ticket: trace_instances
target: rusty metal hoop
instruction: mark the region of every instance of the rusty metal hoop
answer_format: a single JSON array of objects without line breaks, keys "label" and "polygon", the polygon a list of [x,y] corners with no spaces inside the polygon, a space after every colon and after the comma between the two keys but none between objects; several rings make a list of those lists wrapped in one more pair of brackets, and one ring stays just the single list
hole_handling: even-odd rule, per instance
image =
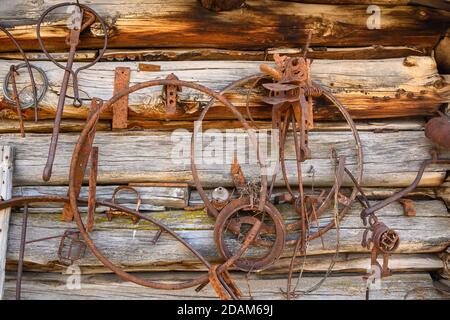
[{"label": "rusty metal hoop", "polygon": [[[87,122],[80,134],[74,149],[71,161],[69,175],[69,199],[70,207],[74,215],[75,221],[79,230],[81,235],[92,252],[104,265],[123,279],[143,286],[161,289],[181,289],[204,283],[208,281],[208,276],[201,276],[196,279],[175,287],[168,284],[156,284],[153,282],[139,278],[125,271],[121,268],[113,263],[98,249],[87,231],[79,213],[74,177],[78,174],[80,150],[88,138],[89,133],[96,124],[96,116],[109,108],[122,97],[144,88],[155,86],[173,85],[176,86],[187,87],[204,93],[220,101],[230,109],[243,123],[245,127],[250,128],[248,124],[239,112],[225,97],[214,91],[204,86],[192,82],[177,80],[158,79],[140,83],[120,92],[104,103]],[[127,208],[109,203],[108,205],[138,216],[143,219],[154,223],[167,231],[196,255],[209,270],[212,266],[193,248],[185,241],[175,233],[162,224],[137,212],[131,210]],[[96,201],[100,205],[107,202],[101,201]]]},{"label": "rusty metal hoop", "polygon": [[[66,2],[51,6],[46,10],[44,12],[39,19],[36,26],[36,37],[41,48],[41,49],[48,59],[60,68],[71,73],[74,86],[74,106],[81,106],[82,102],[78,95],[78,92],[75,92],[75,89],[78,89],[77,77],[79,72],[85,69],[89,68],[98,62],[102,58],[104,53],[106,50],[108,42],[108,30],[104,21],[97,12],[88,6],[77,2]],[[74,71],[71,69],[69,69],[57,61],[55,59],[46,49],[42,40],[40,32],[41,25],[47,15],[52,11],[58,8],[66,6],[76,6],[84,9],[94,14],[98,21],[99,21],[104,33],[104,44],[102,49],[98,53],[97,57],[91,62],[85,65],[80,67]]]},{"label": "rusty metal hoop", "polygon": [[[37,104],[41,101],[45,95],[48,89],[48,79],[44,71],[40,68],[34,65],[30,64],[31,69],[33,69],[37,71],[41,77],[43,82],[42,86],[43,88],[37,96]],[[5,77],[3,84],[3,90],[5,99],[10,102],[15,102],[11,95],[11,93],[9,89],[9,85],[12,71],[10,70]],[[35,101],[31,101],[27,103],[20,104],[20,109],[27,109],[35,106]],[[20,63],[15,66],[15,70],[17,70],[25,67],[28,68],[28,65],[25,61],[24,63]]]},{"label": "rusty metal hoop", "polygon": [[[269,252],[261,258],[255,259],[240,259],[235,262],[235,265],[239,270],[256,272],[264,270],[275,263],[279,258],[282,253],[285,243],[286,229],[281,215],[274,205],[268,201],[266,201],[262,214],[271,218],[274,223],[275,240]],[[225,241],[224,234],[227,227],[227,221],[236,213],[242,210],[256,210],[258,211],[255,205],[251,203],[250,198],[246,197],[233,200],[222,209],[217,218],[214,230],[214,239],[220,255],[225,260],[227,260],[233,256],[232,252],[227,248]],[[258,218],[252,217],[254,219]]]},{"label": "rusty metal hoop", "polygon": [[[329,90],[312,80],[312,85],[322,90],[322,94],[337,108],[346,121],[349,126],[355,141],[356,153],[357,160],[356,165],[357,174],[354,176],[359,185],[361,184],[363,175],[363,154],[362,145],[358,131],[350,115],[346,109]],[[231,90],[250,82],[268,78],[267,75],[261,74],[254,74],[238,80],[230,84],[219,92],[223,94]],[[335,226],[335,222],[333,218],[327,225],[319,229],[313,234],[308,236],[308,241],[314,240],[330,230]],[[341,220],[349,210],[358,193],[357,187],[353,186],[352,192],[349,198],[350,200],[350,204],[345,206],[338,214],[338,219]],[[203,110],[202,117],[199,117],[199,120],[202,120],[207,111],[213,104],[215,100],[213,98]],[[318,212],[327,210],[325,201],[322,206],[317,209]],[[209,205],[207,209],[211,210]],[[286,228],[289,229],[289,224]],[[191,153],[192,151],[192,144],[191,146]],[[204,202],[205,199],[201,198]]]},{"label": "rusty metal hoop", "polygon": [[23,58],[24,63],[25,63],[29,74],[30,80],[32,86],[33,98],[33,103],[35,118],[35,122],[37,122],[38,118],[38,105],[37,90],[35,81],[31,66],[25,53],[22,48],[12,34],[2,26],[0,26],[0,30],[4,32],[7,36],[13,43],[16,47],[22,56]]}]

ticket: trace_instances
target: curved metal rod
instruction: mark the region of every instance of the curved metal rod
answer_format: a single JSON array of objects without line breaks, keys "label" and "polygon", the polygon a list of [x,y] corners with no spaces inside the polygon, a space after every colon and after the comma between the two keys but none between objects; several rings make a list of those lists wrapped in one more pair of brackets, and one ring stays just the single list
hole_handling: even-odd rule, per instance
[{"label": "curved metal rod", "polygon": [[[362,145],[358,131],[350,115],[346,109],[327,88],[312,80],[312,85],[319,87],[322,91],[322,95],[336,107],[349,125],[355,142],[357,161],[357,170],[356,181],[361,185],[364,170],[363,161],[363,154]],[[258,73],[236,81],[221,90],[221,95],[232,89],[259,78],[264,74]],[[321,236],[335,226],[334,218],[331,222],[317,232],[308,237],[308,241],[315,239]],[[288,182],[284,160],[284,153],[280,155],[281,159],[281,166],[286,186],[290,194],[294,195],[291,187]],[[325,200],[317,210],[317,216],[320,216],[328,207],[329,203]],[[355,200],[358,193],[358,189],[355,185],[350,196],[351,204]],[[345,206],[338,215],[340,221],[348,211],[351,206]],[[288,126],[285,133],[283,131],[280,139],[280,143],[285,142],[284,137],[287,134]],[[205,108],[211,107],[215,100],[211,100]],[[335,190],[329,191],[328,198],[331,198]]]},{"label": "curved metal rod", "polygon": [[407,195],[408,193],[412,191],[418,186],[426,168],[428,166],[432,164],[450,164],[450,159],[438,159],[434,157],[430,159],[424,161],[421,166],[417,174],[417,175],[412,184],[388,198],[387,198],[368,208],[365,208],[361,213],[361,217],[363,218],[368,216],[396,201]]},{"label": "curved metal rod", "polygon": [[[210,265],[208,261],[204,259],[204,257],[175,232],[171,230],[168,226],[150,217],[144,215],[137,211],[135,211],[124,206],[116,204],[112,202],[103,200],[96,200],[97,204],[117,210],[123,211],[140,218],[153,224],[162,229],[184,245],[188,249],[209,269]],[[70,203],[70,198],[66,196],[58,196],[50,195],[48,196],[30,196],[18,197],[3,201],[0,202],[0,210],[12,207],[19,207],[33,203]],[[138,278],[133,276],[129,278],[128,276],[124,277],[125,280],[129,280],[138,284],[148,287],[159,289],[176,290],[188,288],[196,286],[208,281],[208,276],[204,275],[192,280],[175,284],[164,284]],[[79,198],[75,200],[77,204],[88,204],[88,198]],[[79,222],[85,233],[84,225],[79,215],[78,214]],[[100,258],[99,260],[109,268],[107,264],[111,264],[108,259],[106,264]],[[83,234],[82,230],[80,228],[80,234]],[[97,256],[94,251],[92,252]]]},{"label": "curved metal rod", "polygon": [[[121,278],[143,286],[154,287],[155,283],[134,276],[112,263],[109,259],[105,257],[95,245],[87,231],[82,220],[77,206],[78,202],[75,185],[76,181],[74,178],[77,174],[79,160],[80,150],[82,146],[87,140],[89,133],[96,124],[96,116],[109,108],[118,100],[124,96],[144,88],[159,85],[163,86],[166,85],[183,86],[203,92],[217,99],[229,107],[236,114],[242,116],[228,100],[216,92],[199,84],[178,80],[158,79],[140,83],[118,93],[96,110],[96,114],[87,120],[86,124],[79,137],[74,149],[71,161],[69,176],[69,199],[70,207],[81,235],[95,256],[108,268],[117,274]],[[200,284],[209,281],[206,275],[190,282],[188,286],[193,286],[193,283]],[[190,250],[210,269],[210,264],[205,260],[195,251]],[[188,244],[169,229],[169,233],[174,236],[186,246],[189,248]],[[129,213],[134,214],[130,210],[115,204],[114,207]],[[166,289],[174,289],[173,286],[165,285],[157,288]],[[139,215],[143,220],[148,220],[149,218]],[[99,205],[106,202],[98,201]],[[176,289],[182,288],[179,285]],[[242,119],[247,126],[249,125]],[[161,226],[160,222],[156,225]]]},{"label": "curved metal rod", "polygon": [[[76,82],[77,75],[79,71],[86,69],[92,66],[98,62],[102,58],[104,53],[106,50],[108,42],[108,30],[104,21],[96,11],[86,5],[75,2],[64,2],[66,3],[57,4],[48,8],[40,17],[36,26],[36,36],[41,49],[48,59],[60,68],[71,73],[74,81]],[[64,7],[65,6],[77,6],[90,12],[95,15],[95,16],[100,23],[104,33],[104,43],[103,47],[99,52],[97,57],[91,62],[85,65],[80,67],[74,71],[68,68],[57,61],[54,58],[46,49],[42,40],[40,32],[41,25],[48,13],[60,7]],[[75,89],[74,89],[74,93],[76,96]]]},{"label": "curved metal rod", "polygon": [[8,30],[2,26],[0,26],[0,30],[4,32],[13,43],[19,51],[23,57],[23,60],[26,65],[30,77],[30,81],[32,86],[33,98],[35,114],[35,122],[37,122],[38,118],[38,105],[37,90],[35,81],[31,66],[28,59],[27,58],[25,53],[19,44],[16,40]]}]

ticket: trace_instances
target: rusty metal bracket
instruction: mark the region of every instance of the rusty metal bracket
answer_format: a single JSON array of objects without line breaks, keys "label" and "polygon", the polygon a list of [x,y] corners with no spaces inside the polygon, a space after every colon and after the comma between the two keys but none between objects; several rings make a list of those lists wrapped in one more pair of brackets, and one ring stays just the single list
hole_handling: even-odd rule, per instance
[{"label": "rusty metal bracket", "polygon": [[410,199],[401,199],[399,200],[398,200],[400,204],[402,204],[404,211],[405,216],[411,217],[415,217],[416,215],[416,211],[414,205],[414,201]]},{"label": "rusty metal bracket", "polygon": [[[128,124],[128,95],[125,95],[114,103],[112,107],[113,116],[112,123],[112,129],[115,130],[126,129]],[[130,68],[126,67],[116,67],[115,72],[114,91],[114,95],[116,95],[120,92],[129,88],[130,72]]]},{"label": "rusty metal bracket", "polygon": [[80,233],[72,231],[66,230],[61,238],[60,245],[57,252],[58,258],[60,263],[67,265],[72,265],[74,261],[81,259],[84,255],[86,250],[86,245],[80,236]]},{"label": "rusty metal bracket", "polygon": [[[98,110],[102,107],[103,101],[97,98],[92,98],[91,104],[87,120],[88,121],[94,118],[95,124],[90,132],[89,132],[87,141],[82,147],[79,154],[80,158],[80,167],[78,173],[78,175],[74,177],[75,181],[75,192],[78,198],[80,193],[89,158],[91,154],[92,146],[96,131],[96,125],[99,119],[99,114]],[[61,219],[68,222],[72,221],[74,216],[70,208],[70,205],[66,203],[63,209]]]},{"label": "rusty metal bracket", "polygon": [[94,223],[95,219],[96,199],[96,187],[97,183],[98,163],[98,159],[99,147],[93,147],[91,152],[90,161],[89,189],[88,198],[88,215],[87,219],[86,230],[89,232],[93,230]]},{"label": "rusty metal bracket", "polygon": [[[131,219],[134,224],[136,224],[139,222],[140,218],[136,215],[131,214],[128,212],[117,210],[110,208],[106,213],[108,221],[112,221],[114,217],[125,217]],[[112,197],[111,202],[115,204],[116,202],[117,195],[123,191],[127,190],[132,192],[136,194],[137,198],[136,208],[135,211],[138,212],[141,204],[141,197],[139,192],[134,188],[130,186],[118,186],[114,191]],[[155,244],[157,240],[157,238],[156,237],[156,241],[154,238]]]},{"label": "rusty metal bracket", "polygon": [[[178,99],[178,92],[181,92],[182,90],[181,86],[171,85],[166,85],[164,86],[163,87],[163,92],[162,96],[165,101],[166,113],[166,114],[170,115],[174,115],[176,112],[177,103]],[[171,73],[166,78],[166,80],[179,80],[177,76],[175,74]]]},{"label": "rusty metal bracket", "polygon": [[247,183],[244,175],[240,165],[238,162],[236,155],[233,160],[233,163],[230,170],[230,174],[232,178],[233,183],[236,188],[236,189],[241,190],[247,185]]}]

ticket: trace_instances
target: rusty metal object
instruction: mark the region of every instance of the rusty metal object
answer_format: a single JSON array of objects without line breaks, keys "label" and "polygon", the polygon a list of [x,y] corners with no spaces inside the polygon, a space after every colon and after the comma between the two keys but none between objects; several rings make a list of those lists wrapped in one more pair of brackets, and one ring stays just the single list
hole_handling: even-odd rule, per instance
[{"label": "rusty metal object", "polygon": [[450,117],[440,112],[440,116],[434,118],[427,122],[425,129],[425,133],[426,137],[436,144],[446,149],[450,150]]},{"label": "rusty metal object", "polygon": [[[13,43],[23,57],[24,64],[27,68],[30,79],[30,81],[32,89],[33,98],[33,102],[32,106],[34,107],[35,122],[37,122],[38,118],[38,98],[37,89],[34,77],[32,70],[32,67],[28,60],[25,53],[20,45],[15,39],[9,31],[7,30],[2,26],[0,26],[0,30],[4,32],[7,36]],[[4,82],[9,83],[6,78]],[[4,90],[5,95],[8,90]],[[15,68],[17,69],[20,67],[18,66]]]},{"label": "rusty metal object", "polygon": [[23,137],[25,137],[25,132],[23,120],[22,111],[20,106],[20,102],[19,95],[17,88],[15,76],[15,73],[17,73],[16,69],[14,65],[13,64],[10,68],[10,72],[11,76],[10,80],[12,88],[12,99],[13,99],[15,103],[18,116],[21,135]]},{"label": "rusty metal object", "polygon": [[[79,152],[83,144],[87,142],[88,134],[93,127],[94,123],[93,119],[89,119],[79,137],[72,156],[69,178],[69,197],[71,208],[74,213],[76,223],[84,240],[95,256],[108,268],[114,272],[123,279],[145,286],[161,289],[169,289],[173,290],[178,289],[201,285],[208,281],[208,277],[200,276],[197,278],[183,283],[173,284],[167,284],[157,283],[139,278],[131,274],[126,272],[121,268],[114,264],[100,252],[93,242],[85,227],[78,210],[78,200],[74,189],[75,185],[73,178],[78,175],[80,161]],[[165,80],[156,80],[140,83],[131,87],[127,90],[122,91],[103,104],[103,106],[96,112],[100,113],[108,108],[115,102],[122,97],[143,88],[160,85],[165,85],[184,86],[207,94],[223,103],[226,106],[236,115],[247,131],[250,127],[243,117],[231,103],[220,94],[203,86],[189,82],[177,80]],[[168,228],[152,219],[142,215],[140,213],[112,203],[107,204],[112,208],[130,213],[148,221],[153,222],[162,229],[174,237],[184,245],[192,252],[210,269],[210,264],[194,249],[181,238]],[[267,183],[262,182],[261,190],[262,198],[265,199]],[[205,204],[217,212],[208,199]],[[253,142],[256,142],[256,137],[250,133],[249,134]],[[97,204],[104,205],[105,201],[97,201]],[[207,110],[204,109],[202,113],[204,117]],[[199,181],[197,175],[197,181],[201,188]],[[195,170],[195,162],[192,170]],[[190,143],[195,142],[195,139]]]},{"label": "rusty metal object", "polygon": [[226,288],[224,282],[228,285],[232,283],[233,289],[238,289],[233,292],[235,296],[241,293],[237,287],[232,280],[228,272],[229,271],[225,271],[221,274],[219,274],[217,269],[221,266],[219,265],[213,265],[208,273],[209,282],[216,293],[221,300],[230,300],[232,297],[230,292]]},{"label": "rusty metal object", "polygon": [[[159,289],[174,290],[179,290],[198,286],[208,281],[208,275],[203,275],[199,276],[195,279],[175,284],[161,283],[139,278],[131,274],[125,272],[120,268],[115,265],[105,257],[102,254],[96,247],[86,230],[85,226],[80,216],[78,210],[75,216],[75,220],[80,227],[79,231],[68,231],[78,233],[83,237],[85,243],[91,250],[96,257],[108,268],[114,272],[123,279],[136,283],[143,286]],[[97,199],[96,203],[101,206],[105,206],[120,211],[124,211],[137,216],[141,219],[152,223],[160,228],[180,242],[189,250],[210,270],[211,265],[204,258],[204,257],[175,232],[160,222],[150,217],[141,214],[126,207],[106,201]],[[13,207],[20,207],[30,203],[70,203],[70,198],[65,196],[45,195],[47,196],[37,196],[17,197],[4,201],[0,201],[0,210]],[[75,206],[88,203],[88,199],[75,199]],[[64,236],[62,235],[43,238],[26,242],[30,243]],[[76,193],[72,192],[72,196]]]},{"label": "rusty metal object", "polygon": [[146,72],[150,72],[161,71],[161,67],[160,65],[145,63],[139,63],[138,66],[138,71],[140,72],[142,71]]},{"label": "rusty metal object", "polygon": [[411,217],[415,217],[416,215],[416,211],[414,205],[414,201],[410,199],[400,199],[399,202],[403,207],[405,216]]},{"label": "rusty metal object", "polygon": [[[128,95],[123,97],[113,104],[112,109],[113,114],[112,125],[113,130],[120,129],[126,129],[128,124],[128,99],[129,101]],[[130,77],[130,67],[116,67],[115,71],[114,90],[114,96],[121,91],[128,89],[129,85]]]},{"label": "rusty metal object", "polygon": [[[389,260],[389,254],[393,252],[398,248],[400,241],[400,237],[396,231],[387,227],[384,223],[379,221],[376,216],[372,215],[369,220],[369,227],[365,231],[363,237],[362,246],[370,250],[371,250],[371,265],[374,266],[374,265],[378,266],[381,271],[381,277],[387,277],[392,275],[392,273],[388,266]],[[383,254],[383,265],[381,266],[377,260],[379,254]],[[369,238],[369,233],[371,234]]]},{"label": "rusty metal object", "polygon": [[86,249],[86,245],[80,237],[79,232],[69,231],[71,230],[66,230],[61,238],[61,239],[57,254],[58,256],[59,262],[65,265],[72,265],[76,261],[80,259],[84,256]]},{"label": "rusty metal object", "polygon": [[[99,114],[97,111],[102,105],[103,101],[96,98],[93,98],[91,102],[90,109],[87,117],[87,121],[94,118],[95,124],[89,134],[88,140],[82,147],[79,154],[80,158],[80,167],[78,173],[78,175],[74,177],[75,181],[75,190],[77,197],[79,196],[84,178],[87,166],[88,161],[91,154],[92,147],[96,131],[96,127],[99,119]],[[73,214],[70,208],[69,204],[64,204],[61,219],[68,222],[73,221]]]},{"label": "rusty metal object", "polygon": [[361,213],[361,217],[365,226],[367,223],[367,217],[378,211],[383,208],[392,203],[399,200],[404,197],[418,186],[423,175],[426,167],[432,164],[450,164],[450,159],[438,159],[437,154],[433,151],[432,158],[423,162],[419,170],[415,179],[411,185],[398,192],[390,197],[379,202],[373,206],[363,209]]},{"label": "rusty metal object", "polygon": [[[163,93],[162,95],[165,102],[166,112],[166,114],[170,115],[174,115],[176,113],[176,109],[178,98],[178,92],[181,92],[182,90],[181,86],[170,85],[166,85],[164,86],[163,87]],[[171,73],[165,78],[168,80],[179,80],[177,76],[175,74]]]},{"label": "rusty metal object", "polygon": [[[124,191],[130,191],[136,194],[137,198],[136,209],[134,210],[138,213],[140,208],[141,202],[141,197],[139,192],[134,188],[130,186],[119,186],[114,190],[111,201],[112,203],[116,203],[116,199],[118,194]],[[138,223],[140,219],[139,217],[126,211],[115,210],[111,208],[107,211],[106,215],[109,221],[111,221],[115,217],[125,217],[131,219],[133,223],[134,224]]]},{"label": "rusty metal object", "polygon": [[[108,37],[107,27],[102,19],[94,10],[87,6],[77,3],[70,3],[66,2],[52,6],[45,11],[38,20],[36,28],[36,35],[40,46],[47,58],[60,68],[65,70],[61,86],[57,108],[47,162],[43,172],[43,181],[50,181],[53,164],[55,157],[61,121],[70,77],[72,77],[73,84],[74,100],[73,105],[77,107],[82,106],[82,101],[79,96],[78,87],[78,73],[82,70],[89,68],[101,59],[107,47]],[[56,61],[46,49],[42,40],[40,32],[41,25],[48,14],[58,8],[68,6],[77,6],[80,10],[81,17],[78,17],[75,10],[73,14],[73,22],[70,28],[70,33],[66,39],[66,43],[69,47],[69,57],[65,66]],[[76,50],[79,43],[80,33],[97,20],[100,22],[101,26],[104,31],[104,46],[99,52],[97,57],[91,62],[75,70],[72,69]],[[84,13],[87,13],[87,21],[83,23]]]},{"label": "rusty metal object", "polygon": [[233,163],[230,170],[230,174],[232,178],[234,186],[239,190],[242,190],[247,184],[246,180],[240,165],[238,162],[236,155],[233,159]]},{"label": "rusty metal object", "polygon": [[[212,193],[212,200],[211,202],[214,207],[215,208],[220,211],[221,210],[228,204],[232,196],[226,188],[222,187],[217,187],[219,188],[214,189]],[[210,216],[212,215],[208,213]]]},{"label": "rusty metal object", "polygon": [[91,152],[90,161],[89,189],[88,198],[88,211],[86,228],[89,233],[93,230],[95,218],[96,200],[96,187],[97,183],[98,163],[98,157],[99,147],[93,147]]},{"label": "rusty metal object", "polygon": [[[241,211],[254,215],[259,212],[263,217],[269,218],[273,221],[274,227],[274,232],[275,240],[271,243],[271,247],[269,252],[261,257],[240,259],[236,261],[235,266],[240,269],[246,271],[259,271],[267,268],[278,260],[284,247],[286,231],[281,215],[275,207],[270,202],[266,202],[262,213],[256,206],[251,204],[250,198],[245,198],[237,199],[230,202],[220,213],[216,220],[214,231],[214,239],[220,255],[223,259],[227,260],[233,256],[232,252],[226,244],[225,237],[226,230],[239,237],[241,230],[241,225],[245,224],[254,225],[259,222],[259,218],[253,217],[246,220],[237,220],[232,218]],[[253,242],[258,243],[258,236]]]},{"label": "rusty metal object", "polygon": [[26,242],[26,237],[28,218],[28,204],[24,204],[23,218],[20,245],[17,271],[16,286],[16,300],[20,300],[21,298],[21,287],[23,270],[24,258]]}]

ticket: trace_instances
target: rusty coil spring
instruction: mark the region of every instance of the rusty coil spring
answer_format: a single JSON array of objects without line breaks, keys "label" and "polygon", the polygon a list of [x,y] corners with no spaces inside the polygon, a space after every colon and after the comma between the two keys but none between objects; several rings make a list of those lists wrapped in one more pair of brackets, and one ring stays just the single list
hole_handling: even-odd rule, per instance
[{"label": "rusty coil spring", "polygon": [[308,97],[318,97],[322,96],[323,92],[322,88],[318,86],[312,85],[314,86],[308,86],[302,87],[305,96]]}]

